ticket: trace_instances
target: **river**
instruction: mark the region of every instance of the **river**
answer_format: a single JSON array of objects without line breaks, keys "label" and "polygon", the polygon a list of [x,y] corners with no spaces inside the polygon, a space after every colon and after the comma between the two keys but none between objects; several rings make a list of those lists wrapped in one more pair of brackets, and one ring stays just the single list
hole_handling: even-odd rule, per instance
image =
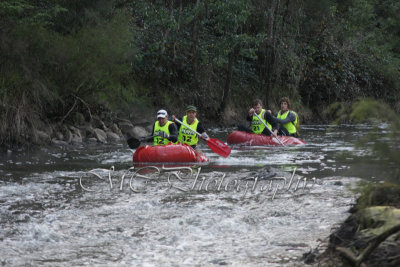
[{"label": "river", "polygon": [[[63,148],[43,148],[33,151],[9,151],[0,155],[0,262],[5,266],[216,266],[220,265],[237,266],[302,266],[301,258],[303,254],[318,246],[323,247],[332,228],[336,226],[348,216],[347,212],[356,197],[352,189],[361,180],[383,180],[387,170],[372,160],[361,160],[360,156],[370,154],[368,150],[356,148],[354,144],[370,127],[364,125],[352,126],[303,125],[301,134],[307,145],[295,147],[233,147],[229,158],[223,158],[214,153],[203,143],[199,146],[211,163],[190,168],[193,172],[163,169],[146,168],[141,177],[132,170],[132,150],[125,144],[92,144]],[[226,141],[226,136],[232,129],[213,128],[208,131],[210,136]]]}]

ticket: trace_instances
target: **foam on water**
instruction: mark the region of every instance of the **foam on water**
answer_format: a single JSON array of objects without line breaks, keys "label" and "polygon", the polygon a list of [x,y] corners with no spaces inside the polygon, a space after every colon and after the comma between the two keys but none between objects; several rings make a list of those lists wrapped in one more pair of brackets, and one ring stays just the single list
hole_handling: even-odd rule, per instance
[{"label": "foam on water", "polygon": [[[199,147],[211,161],[209,166],[193,168],[199,179],[193,188],[194,178],[184,176],[168,181],[168,171],[163,171],[160,176],[147,174],[152,179],[138,178],[132,183],[139,193],[131,191],[129,184],[131,177],[127,175],[120,190],[121,178],[132,165],[132,151],[125,146],[96,145],[90,148],[76,148],[68,150],[42,150],[39,155],[16,152],[12,152],[2,155],[0,175],[4,178],[0,182],[0,256],[2,264],[8,266],[40,265],[51,266],[99,265],[104,266],[202,266],[217,265],[240,266],[276,266],[303,265],[299,260],[303,254],[320,244],[318,240],[327,238],[332,226],[344,220],[355,196],[349,188],[360,180],[347,173],[354,158],[367,151],[355,149],[351,138],[356,139],[349,125],[345,130],[332,126],[334,131],[328,132],[326,126],[304,126],[304,137],[308,144],[301,147],[264,147],[248,148],[233,147],[231,156],[225,159],[217,155],[203,142]],[[287,183],[296,169],[291,190],[285,190],[279,177],[285,176]],[[226,130],[214,129],[206,132],[224,141]],[[261,177],[253,192],[251,186],[257,176]],[[81,176],[83,185],[92,191],[85,191],[79,184]],[[94,169],[101,179],[88,173]],[[114,187],[110,187],[109,173]],[[365,131],[366,126],[355,131]],[[111,166],[115,166],[115,170],[110,172]],[[349,153],[344,157],[339,157],[344,153]]]},{"label": "foam on water", "polygon": [[[42,176],[29,178],[30,183],[22,184],[10,183],[2,192],[1,199],[13,197],[14,201],[2,203],[2,212],[7,211],[13,213],[18,212],[26,217],[19,221],[9,216],[10,221],[2,222],[3,227],[1,255],[8,265],[23,265],[28,262],[50,265],[56,261],[58,265],[67,266],[81,264],[98,264],[102,263],[113,266],[138,264],[143,266],[148,265],[179,265],[185,262],[190,265],[220,263],[235,265],[263,266],[267,263],[278,264],[288,258],[292,261],[316,245],[318,236],[329,234],[329,226],[342,218],[352,199],[351,194],[342,186],[333,186],[337,178],[328,178],[309,189],[278,194],[275,199],[271,201],[271,193],[254,192],[244,195],[235,191],[194,191],[187,193],[169,187],[166,178],[162,177],[151,183],[143,183],[147,187],[145,192],[136,194],[125,187],[121,190],[105,188],[100,192],[83,192],[76,183],[72,191],[54,182],[73,176],[77,179],[77,174],[58,172],[63,176],[51,177],[48,172]],[[15,205],[15,201],[28,203],[33,209],[22,210],[20,205]],[[94,183],[94,189],[102,189],[108,183]],[[228,172],[227,179],[237,178],[236,172]],[[339,178],[344,183],[350,183],[351,179],[346,180]],[[241,176],[250,175],[245,171],[241,171]]]}]

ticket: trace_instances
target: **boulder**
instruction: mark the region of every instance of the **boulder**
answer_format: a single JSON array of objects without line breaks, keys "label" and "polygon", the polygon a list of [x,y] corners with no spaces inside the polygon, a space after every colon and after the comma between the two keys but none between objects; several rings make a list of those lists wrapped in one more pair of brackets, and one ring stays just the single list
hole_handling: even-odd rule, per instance
[{"label": "boulder", "polygon": [[72,139],[72,134],[70,130],[65,126],[63,128],[64,140],[62,140],[68,143],[70,143]]},{"label": "boulder", "polygon": [[94,131],[94,136],[98,141],[98,142],[102,143],[106,143],[107,136],[106,133],[102,130],[98,128],[95,128]]},{"label": "boulder", "polygon": [[118,141],[120,140],[120,136],[117,134],[113,132],[109,131],[106,132],[107,140],[112,141]]},{"label": "boulder", "polygon": [[148,132],[144,127],[140,126],[135,126],[130,133],[133,136],[137,138],[139,137],[148,136],[149,134]]},{"label": "boulder", "polygon": [[103,130],[107,130],[107,128],[103,121],[98,117],[97,116],[93,116],[92,119],[92,124],[94,128],[98,128]]},{"label": "boulder", "polygon": [[136,124],[134,125],[138,125],[142,126],[150,124],[150,120],[149,119],[142,116],[138,117],[137,116],[133,116],[133,118],[132,118],[134,123]]},{"label": "boulder", "polygon": [[109,127],[110,130],[114,133],[120,136],[122,136],[122,133],[120,129],[117,125],[118,124],[112,123]]},{"label": "boulder", "polygon": [[84,125],[82,129],[82,130],[85,134],[84,135],[86,138],[93,137],[95,136],[94,131],[94,129],[91,124],[88,123]]},{"label": "boulder", "polygon": [[39,143],[46,143],[51,141],[50,136],[45,132],[40,130],[36,130],[35,133],[36,138]]},{"label": "boulder", "polygon": [[76,134],[72,134],[72,136],[71,143],[74,144],[81,144],[82,142],[83,141],[81,136]]},{"label": "boulder", "polygon": [[[68,126],[69,130],[70,128],[71,133],[81,138],[82,140],[82,137],[86,135],[85,131],[82,131],[80,129],[73,126]],[[83,132],[83,134],[81,133]]]},{"label": "boulder", "polygon": [[48,136],[52,136],[54,132],[53,126],[48,124],[44,125],[42,129]]},{"label": "boulder", "polygon": [[125,135],[129,132],[133,132],[132,131],[134,127],[132,123],[130,121],[124,120],[125,121],[120,121],[118,124],[119,127],[123,135]]},{"label": "boulder", "polygon": [[145,127],[146,131],[148,131],[150,134],[152,132],[154,125],[149,125]]},{"label": "boulder", "polygon": [[54,136],[55,134],[55,139],[62,140],[64,139],[64,135],[60,132],[59,131],[55,132]]}]

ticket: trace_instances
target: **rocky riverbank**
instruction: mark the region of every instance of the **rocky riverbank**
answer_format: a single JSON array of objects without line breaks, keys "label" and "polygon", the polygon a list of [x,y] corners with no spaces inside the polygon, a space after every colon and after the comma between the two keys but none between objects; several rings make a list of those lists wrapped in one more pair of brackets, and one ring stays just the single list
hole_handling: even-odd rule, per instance
[{"label": "rocky riverbank", "polygon": [[73,114],[73,119],[63,122],[43,124],[32,131],[31,135],[26,137],[27,143],[34,146],[53,145],[57,146],[78,145],[85,143],[103,143],[125,141],[126,136],[133,136],[137,137],[149,135],[152,129],[152,118],[142,115],[125,115],[121,116],[108,112],[104,112],[97,115],[90,115],[89,117],[77,112]]},{"label": "rocky riverbank", "polygon": [[365,187],[355,206],[351,210],[351,215],[347,218],[343,224],[330,235],[327,249],[323,251],[315,250],[304,255],[304,259],[305,263],[317,266],[400,266],[400,186],[389,183],[384,183]]},{"label": "rocky riverbank", "polygon": [[[58,146],[77,145],[87,142],[96,142],[101,143],[114,142],[118,142],[128,136],[140,137],[150,135],[153,124],[156,119],[155,114],[158,108],[141,105],[132,107],[127,111],[116,113],[109,110],[104,107],[99,108],[68,112],[63,118],[59,118],[57,122],[52,119],[48,118],[41,120],[38,118],[29,122],[29,127],[23,125],[15,126],[20,130],[14,131],[8,129],[6,136],[0,136],[0,147],[4,148],[23,147],[30,147],[52,145]],[[243,109],[238,107],[228,106],[223,115],[213,120],[200,109],[198,113],[198,117],[206,127],[216,126],[221,127],[225,126],[234,127],[238,125],[248,123],[245,119],[247,112],[247,108]],[[303,108],[298,113],[300,117],[301,124],[313,123],[324,123],[319,116],[314,116],[307,108]],[[184,106],[168,109],[169,115],[175,114],[183,116]],[[19,136],[13,136],[15,133]]]}]

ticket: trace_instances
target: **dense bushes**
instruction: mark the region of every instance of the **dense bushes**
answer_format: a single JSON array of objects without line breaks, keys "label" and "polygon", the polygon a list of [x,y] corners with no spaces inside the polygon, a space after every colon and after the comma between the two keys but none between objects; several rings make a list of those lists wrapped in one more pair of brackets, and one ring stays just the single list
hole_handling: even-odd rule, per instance
[{"label": "dense bushes", "polygon": [[394,0],[353,0],[349,1],[321,0],[268,1],[254,0],[215,0],[193,1],[171,0],[133,0],[123,1],[79,0],[65,1],[4,0],[0,4],[0,47],[1,65],[0,96],[1,102],[0,143],[21,141],[40,122],[66,120],[71,109],[88,109],[101,105],[111,109],[132,105],[143,100],[158,107],[162,106],[176,112],[188,103],[202,106],[201,113],[211,119],[223,119],[226,109],[233,107],[241,114],[255,96],[261,98],[269,108],[276,109],[280,96],[290,96],[294,109],[300,110],[305,106],[318,114],[327,105],[337,102],[350,102],[360,97],[378,98],[392,104],[399,101],[400,35],[399,2]]},{"label": "dense bushes", "polygon": [[325,106],[338,101],[351,101],[360,97],[376,97],[392,103],[398,100],[399,84],[398,78],[399,71],[398,34],[400,22],[394,10],[399,11],[399,4],[392,0],[378,1],[361,0],[343,1],[320,0],[296,1],[246,1],[242,0],[198,1],[131,1],[132,11],[136,19],[135,42],[139,49],[134,65],[135,77],[148,86],[148,94],[153,98],[156,105],[168,104],[174,106],[182,102],[201,103],[209,114],[220,113],[230,103],[237,106],[248,106],[254,96],[262,98],[268,106],[275,107],[279,98],[284,95],[291,97],[297,108],[305,104],[316,112]]},{"label": "dense bushes", "polygon": [[[0,144],[14,142],[24,142],[41,123],[51,120],[56,121],[63,120],[71,108],[88,108],[101,104],[109,107],[122,104],[124,99],[128,103],[134,101],[134,92],[130,75],[130,65],[128,59],[132,57],[132,33],[129,28],[129,14],[117,9],[110,18],[101,16],[89,7],[79,6],[82,10],[86,10],[92,19],[91,23],[82,23],[75,25],[64,25],[54,24],[58,21],[66,24],[65,14],[74,13],[73,10],[55,6],[51,3],[43,3],[39,6],[35,1],[19,1],[6,1],[1,4],[1,31],[0,56],[2,60],[1,68],[0,93],[1,104],[0,135]],[[99,19],[93,24],[93,16]]]},{"label": "dense bushes", "polygon": [[337,1],[337,4],[331,4],[331,7],[324,18],[320,18],[320,33],[313,32],[319,37],[306,45],[306,64],[304,72],[304,78],[299,88],[305,104],[311,106],[320,105],[325,106],[338,101],[345,102],[353,101],[359,98],[370,97],[383,100],[392,104],[399,100],[399,83],[398,76],[400,63],[397,45],[400,39],[398,35],[400,20],[393,12],[393,10],[400,11],[400,5],[395,1],[378,1],[355,0],[351,1]]}]

